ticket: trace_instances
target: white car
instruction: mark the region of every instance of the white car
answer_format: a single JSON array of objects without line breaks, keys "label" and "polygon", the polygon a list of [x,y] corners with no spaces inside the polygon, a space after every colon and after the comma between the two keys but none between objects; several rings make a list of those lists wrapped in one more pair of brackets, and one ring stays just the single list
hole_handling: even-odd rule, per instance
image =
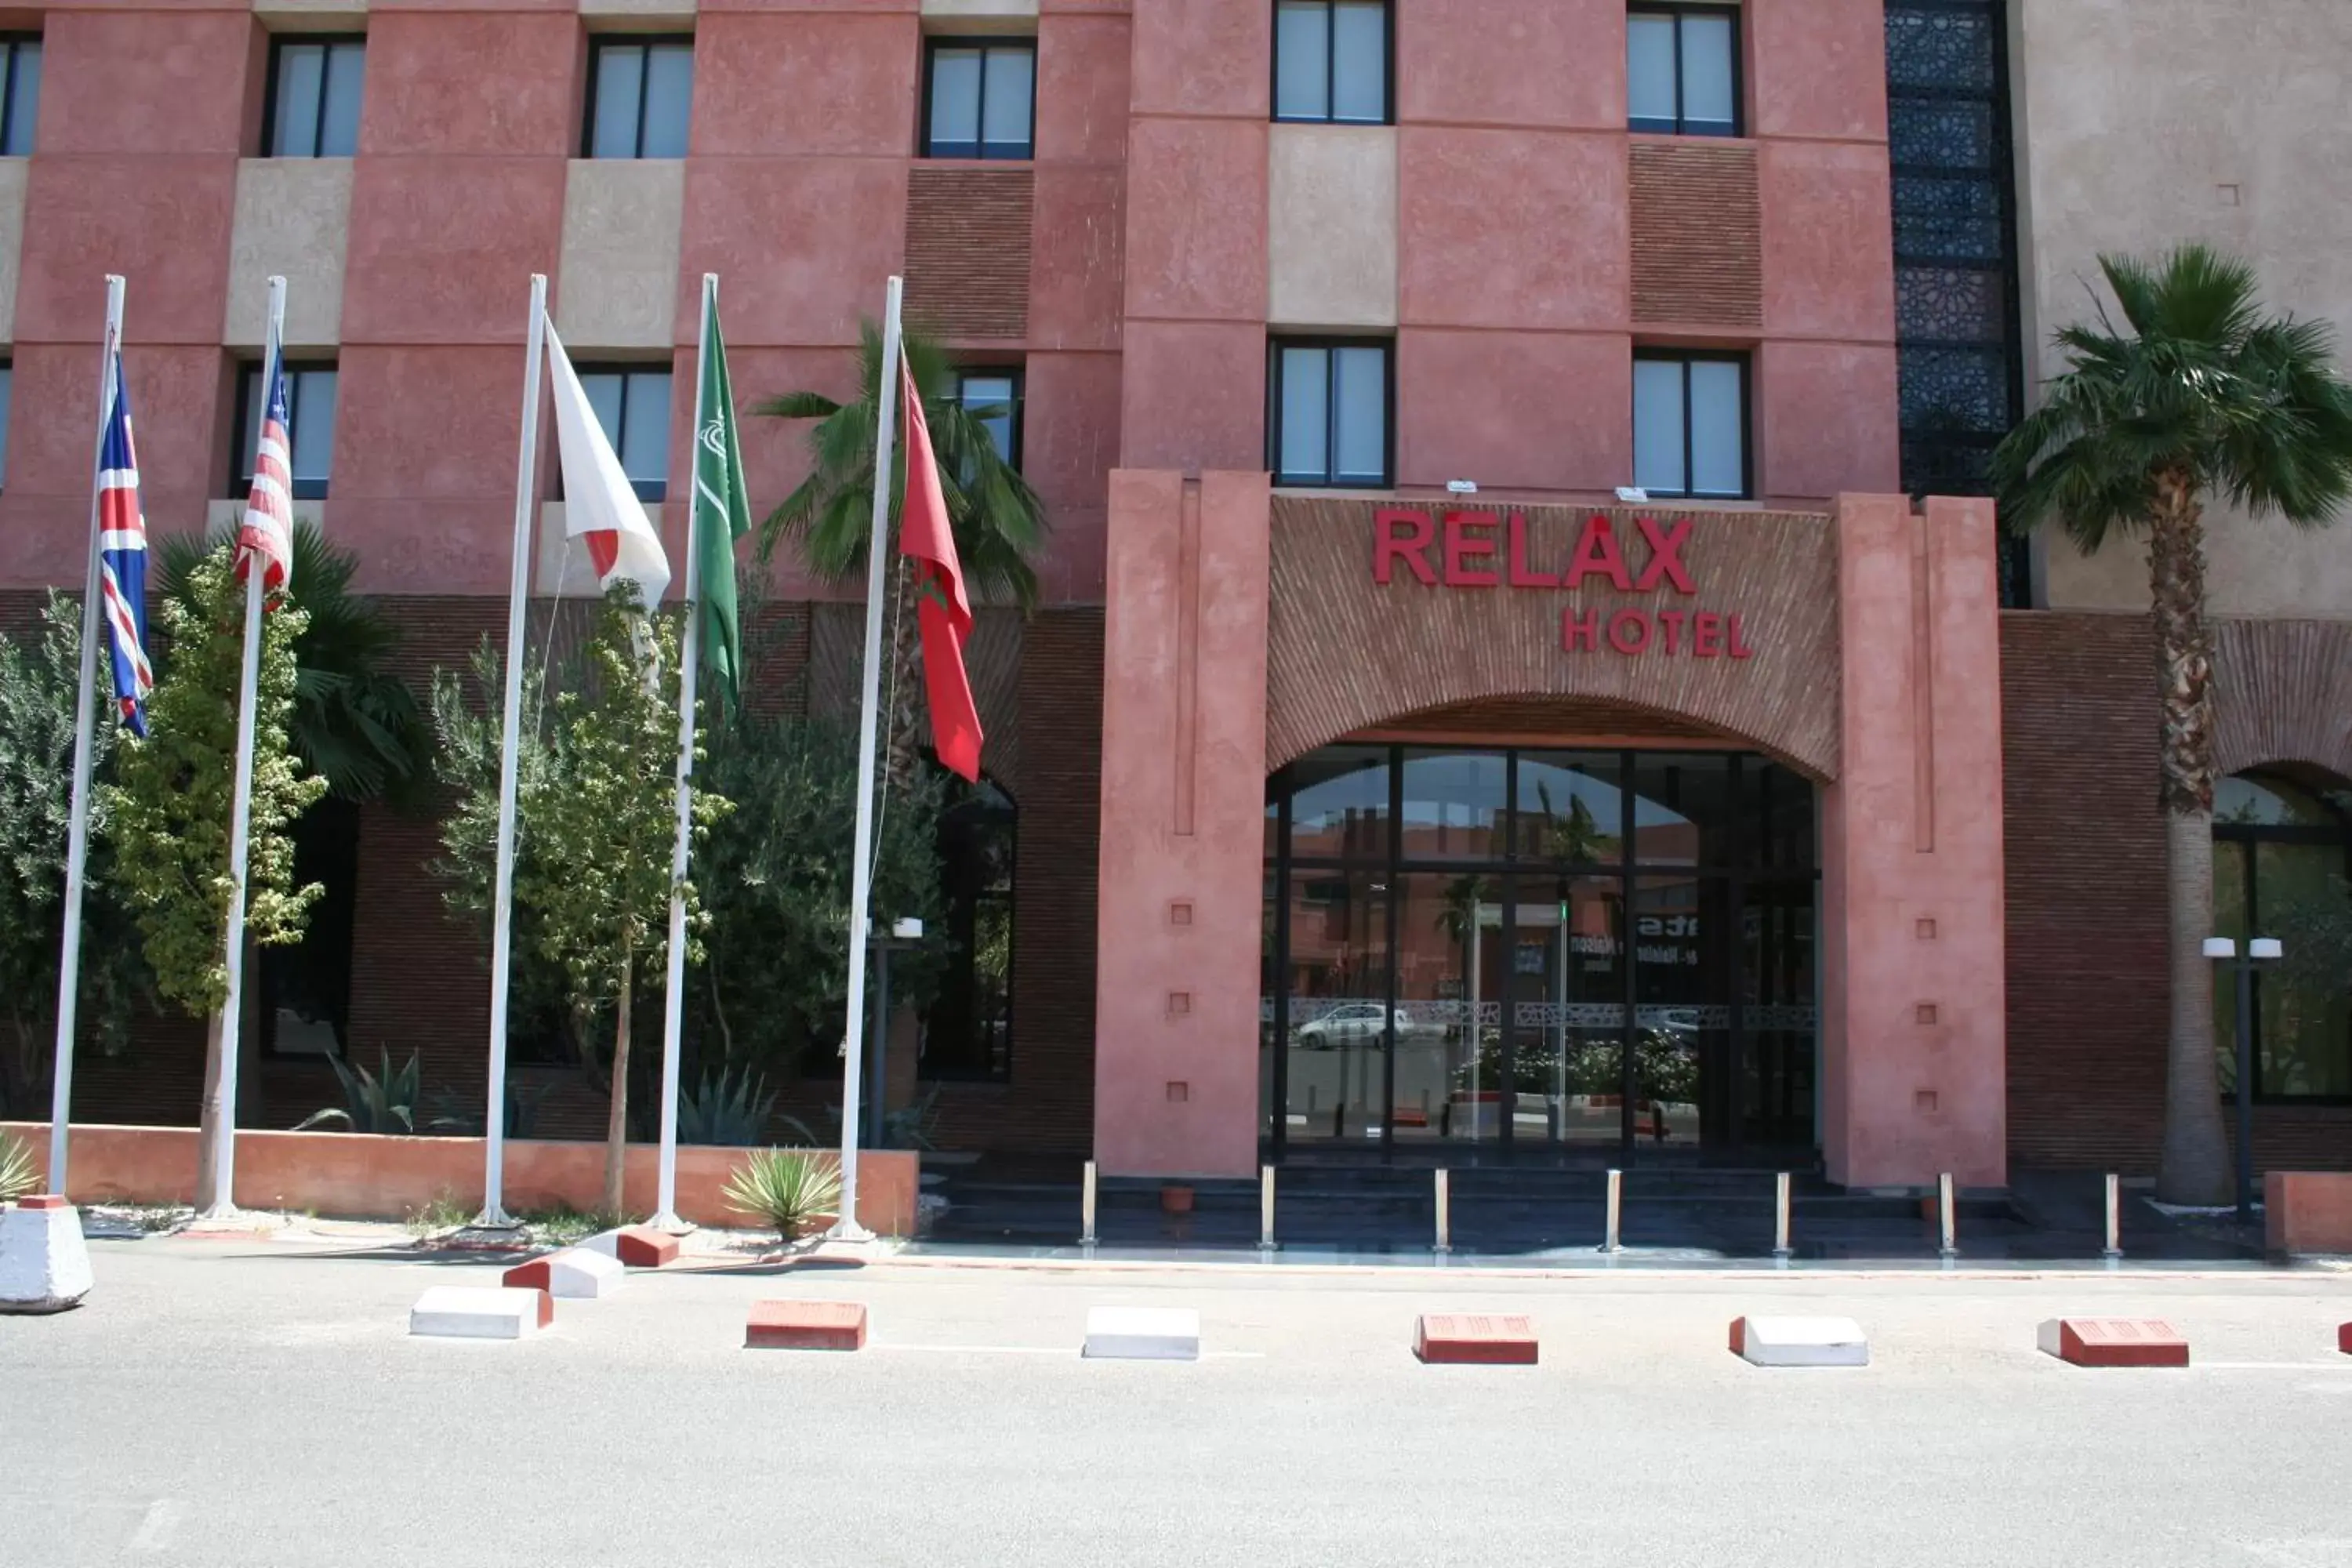
[{"label": "white car", "polygon": [[1377,1003],[1346,1003],[1295,1030],[1296,1044],[1306,1049],[1328,1049],[1381,1041],[1385,1030],[1384,1019],[1392,1017],[1395,1033],[1400,1040],[1441,1033],[1441,1026],[1418,1022],[1402,1007],[1390,1008]]}]

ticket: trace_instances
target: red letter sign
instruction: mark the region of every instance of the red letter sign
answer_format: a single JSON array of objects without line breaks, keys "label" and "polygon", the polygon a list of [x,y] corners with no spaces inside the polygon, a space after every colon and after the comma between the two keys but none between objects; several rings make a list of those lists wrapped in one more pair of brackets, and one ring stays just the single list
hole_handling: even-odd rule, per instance
[{"label": "red letter sign", "polygon": [[1588,518],[1565,579],[1565,585],[1574,590],[1589,572],[1603,573],[1619,591],[1630,591],[1633,584],[1611,523],[1605,516],[1597,513]]},{"label": "red letter sign", "polygon": [[1392,560],[1402,558],[1423,584],[1434,585],[1437,580],[1426,559],[1435,528],[1428,512],[1411,509],[1385,507],[1379,509],[1375,518],[1379,531],[1374,570],[1375,583],[1385,585],[1391,582]]}]

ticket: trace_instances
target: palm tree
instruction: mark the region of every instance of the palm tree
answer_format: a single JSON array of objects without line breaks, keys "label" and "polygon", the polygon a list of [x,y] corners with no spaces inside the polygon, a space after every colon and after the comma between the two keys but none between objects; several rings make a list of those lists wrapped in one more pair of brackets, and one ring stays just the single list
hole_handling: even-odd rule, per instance
[{"label": "palm tree", "polygon": [[[921,396],[967,591],[976,602],[1010,603],[1028,612],[1037,604],[1038,584],[1032,562],[1043,546],[1046,527],[1042,502],[1022,475],[998,452],[985,422],[1009,412],[998,406],[965,407],[949,353],[936,340],[912,329],[901,332],[905,356]],[[845,404],[812,391],[790,392],[760,405],[754,412],[774,417],[809,421],[810,474],[761,525],[761,550],[764,562],[780,541],[790,541],[815,576],[840,583],[863,579],[871,520],[879,395],[885,382],[880,328],[870,320],[861,324],[858,397]],[[909,776],[920,735],[914,616],[894,613],[889,753],[891,776],[901,782]],[[895,529],[900,510],[903,467],[893,464],[890,517]],[[893,576],[894,597],[909,580],[903,565]]]},{"label": "palm tree", "polygon": [[2097,326],[2074,325],[2055,334],[2068,367],[2043,386],[2042,405],[1996,450],[1991,475],[2010,528],[2022,532],[2051,520],[2086,554],[2117,535],[2147,535],[2161,710],[2158,799],[2167,817],[2170,994],[2166,1114],[2158,1194],[2172,1203],[2219,1204],[2229,1195],[2229,1161],[2219,1103],[2210,970],[2200,944],[2211,929],[2211,823],[2215,770],[2210,688],[2212,641],[2206,621],[2202,508],[2212,495],[2257,518],[2274,513],[2303,528],[2326,524],[2352,494],[2352,390],[2333,373],[2334,333],[2324,324],[2263,314],[2251,268],[2193,244],[2148,263],[2103,255],[2099,264],[2129,331],[2118,331],[2101,306]]},{"label": "palm tree", "polygon": [[[373,598],[349,591],[358,557],[330,544],[313,522],[298,520],[293,531],[290,600],[309,615],[309,626],[294,647],[299,668],[295,710],[290,728],[293,749],[309,772],[327,778],[332,797],[353,803],[386,797],[405,804],[430,778],[433,737],[411,685],[386,667],[401,636]],[[157,547],[162,593],[186,601],[189,573],[206,554],[209,543],[199,536],[183,535],[162,539]]]}]

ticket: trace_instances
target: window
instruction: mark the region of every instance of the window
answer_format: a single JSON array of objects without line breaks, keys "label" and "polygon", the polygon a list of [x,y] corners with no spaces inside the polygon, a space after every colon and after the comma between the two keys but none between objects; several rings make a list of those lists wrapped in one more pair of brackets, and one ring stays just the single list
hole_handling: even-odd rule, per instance
[{"label": "window", "polygon": [[[303,364],[289,362],[283,366],[293,447],[293,500],[320,500],[328,495],[337,397],[337,372],[333,364]],[[242,367],[235,447],[239,495],[250,488],[263,414],[263,366],[257,363]]]},{"label": "window", "polygon": [[958,373],[958,395],[964,408],[987,427],[1000,458],[1017,469],[1021,456],[1023,380],[1020,371],[1008,369],[975,369]]},{"label": "window", "polygon": [[1033,156],[1034,44],[1031,41],[940,41],[931,44],[927,60],[928,79],[924,155],[936,158],[1027,159]]},{"label": "window", "polygon": [[1739,498],[1749,494],[1747,445],[1748,365],[1744,356],[1727,354],[1636,354],[1633,364],[1634,485],[1654,495]]},{"label": "window", "polygon": [[577,377],[638,499],[656,502],[666,498],[672,373],[668,368],[635,367],[581,368]]},{"label": "window", "polygon": [[330,796],[317,802],[294,821],[291,831],[297,887],[316,883],[323,889],[297,942],[257,950],[262,1051],[269,1056],[346,1056],[359,873],[360,808],[350,801]]},{"label": "window", "polygon": [[592,41],[589,100],[584,153],[593,159],[675,159],[687,154],[693,76],[693,41],[689,38],[602,39]]},{"label": "window", "polygon": [[1269,461],[1278,484],[1384,488],[1390,481],[1389,412],[1391,400],[1390,345],[1386,342],[1276,341],[1269,356]]},{"label": "window", "polygon": [[1382,0],[1278,0],[1274,48],[1274,119],[1281,121],[1379,124],[1389,121],[1390,78],[1389,6]]},{"label": "window", "polygon": [[952,778],[936,837],[946,906],[946,931],[950,947],[936,999],[929,1013],[921,1059],[922,1078],[1003,1079],[1009,1072],[1011,991],[1013,952],[1013,871],[1017,823],[1015,805],[993,782],[984,778],[975,785]]},{"label": "window", "polygon": [[[2257,1100],[2352,1100],[2352,790],[2324,791],[2275,774],[2257,773],[2222,779],[2216,791],[2213,835],[2214,933],[2243,943],[2251,936],[2277,938],[2284,948],[2281,961],[2257,965],[2252,976],[2252,1028]],[[2237,1080],[2235,971],[2217,966],[2213,1001],[2220,1082],[2225,1094],[2235,1096]]]},{"label": "window", "polygon": [[364,60],[363,38],[301,39],[282,38],[274,43],[268,70],[265,155],[275,157],[350,157],[355,153]]},{"label": "window", "polygon": [[1726,5],[1671,7],[1634,7],[1628,12],[1628,125],[1635,131],[1696,135],[1738,135],[1738,10]]},{"label": "window", "polygon": [[28,156],[34,150],[39,93],[43,46],[38,37],[20,37],[0,40],[0,48],[5,48],[5,82],[0,82],[0,156]]}]

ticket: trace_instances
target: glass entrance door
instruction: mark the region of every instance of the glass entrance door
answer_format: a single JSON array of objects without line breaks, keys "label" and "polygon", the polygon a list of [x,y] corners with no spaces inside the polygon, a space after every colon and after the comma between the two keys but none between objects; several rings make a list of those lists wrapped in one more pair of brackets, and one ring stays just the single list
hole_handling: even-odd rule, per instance
[{"label": "glass entrance door", "polygon": [[1515,912],[1511,1048],[1514,1104],[1509,1124],[1514,1143],[1590,1148],[1618,1145],[1625,1135],[1623,1030],[1626,971],[1622,885],[1617,877],[1562,876],[1518,878]]}]

